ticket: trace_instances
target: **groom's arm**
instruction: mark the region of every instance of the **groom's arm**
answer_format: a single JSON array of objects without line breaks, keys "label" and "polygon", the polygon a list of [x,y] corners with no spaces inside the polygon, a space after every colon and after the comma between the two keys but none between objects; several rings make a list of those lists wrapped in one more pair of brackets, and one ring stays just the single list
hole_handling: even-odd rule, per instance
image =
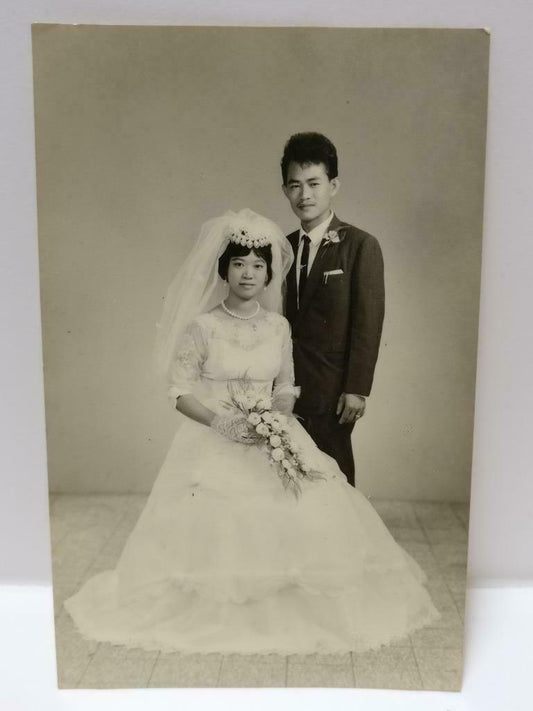
[{"label": "groom's arm", "polygon": [[366,397],[371,391],[375,367],[378,355],[384,316],[384,269],[382,253],[379,243],[372,235],[366,233],[359,247],[353,266],[350,281],[351,288],[350,340],[346,366],[344,392]]}]

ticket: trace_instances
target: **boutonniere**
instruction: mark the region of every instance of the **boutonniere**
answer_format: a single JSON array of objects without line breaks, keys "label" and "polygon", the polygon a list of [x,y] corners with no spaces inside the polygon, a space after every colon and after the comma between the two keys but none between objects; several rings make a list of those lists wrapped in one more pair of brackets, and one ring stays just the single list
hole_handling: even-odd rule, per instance
[{"label": "boutonniere", "polygon": [[342,238],[336,230],[329,230],[326,235],[323,242],[324,246],[328,246],[331,244],[337,244],[341,242]]}]

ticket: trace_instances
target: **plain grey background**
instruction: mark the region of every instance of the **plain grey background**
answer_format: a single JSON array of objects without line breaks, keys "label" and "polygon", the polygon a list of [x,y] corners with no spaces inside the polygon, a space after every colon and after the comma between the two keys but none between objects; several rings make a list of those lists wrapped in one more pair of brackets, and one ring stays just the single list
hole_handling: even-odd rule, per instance
[{"label": "plain grey background", "polygon": [[[533,67],[533,47],[530,42],[531,4],[524,2],[449,2],[445,5],[437,1],[376,6],[374,2],[306,4],[305,23],[314,24],[492,27],[485,223],[470,541],[470,570],[476,581],[526,579],[533,575],[529,542],[533,533],[530,422],[533,400],[531,373],[533,339],[527,326],[532,295],[530,273],[533,254],[530,191],[533,175],[533,147],[529,139],[531,106],[530,86]],[[45,459],[36,229],[30,21],[198,24],[303,24],[299,3],[287,2],[268,6],[234,2],[221,9],[198,3],[169,8],[165,3],[151,5],[111,3],[105,8],[32,2],[5,4],[1,73],[5,93],[2,148],[5,159],[0,195],[3,211],[1,303],[4,331],[1,375],[3,440],[2,455],[1,540],[5,547],[1,572],[3,580],[51,582]]]},{"label": "plain grey background", "polygon": [[154,329],[165,290],[203,221],[227,210],[248,206],[280,223],[288,233],[298,225],[281,191],[279,161],[287,136],[299,130],[319,130],[333,139],[339,153],[342,188],[335,204],[338,216],[378,236],[385,254],[387,303],[382,346],[367,416],[356,428],[355,441],[358,486],[369,496],[402,499],[465,501],[469,498],[480,273],[489,35],[485,30],[186,28],[75,27],[42,25],[34,27],[34,52],[39,232],[49,479],[51,492],[149,492],[178,420],[149,372]]}]

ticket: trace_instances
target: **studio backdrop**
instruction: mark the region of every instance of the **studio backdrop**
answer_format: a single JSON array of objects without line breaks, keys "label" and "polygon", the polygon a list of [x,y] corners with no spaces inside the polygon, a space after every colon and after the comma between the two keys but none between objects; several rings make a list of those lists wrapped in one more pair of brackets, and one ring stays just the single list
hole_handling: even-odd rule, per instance
[{"label": "studio backdrop", "polygon": [[39,237],[49,483],[51,492],[149,492],[180,416],[168,405],[163,384],[151,373],[155,330],[166,289],[205,219],[246,206],[277,221],[287,233],[298,226],[281,189],[280,159],[285,141],[296,131],[320,131],[338,147],[341,188],[334,205],[337,216],[377,236],[385,255],[386,313],[381,349],[367,412],[354,431],[358,487],[368,496],[401,499],[465,501],[469,498],[479,297],[489,37],[483,30],[326,29],[293,28],[64,27],[47,25],[34,27],[34,51]]}]

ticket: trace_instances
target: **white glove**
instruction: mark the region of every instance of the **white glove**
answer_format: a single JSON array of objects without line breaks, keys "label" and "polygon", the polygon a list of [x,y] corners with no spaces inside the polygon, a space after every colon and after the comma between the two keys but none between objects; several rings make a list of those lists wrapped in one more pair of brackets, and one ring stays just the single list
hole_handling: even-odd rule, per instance
[{"label": "white glove", "polygon": [[258,440],[245,417],[242,413],[223,415],[216,415],[212,421],[210,426],[221,435],[231,440],[241,443],[250,445],[255,443]]}]

